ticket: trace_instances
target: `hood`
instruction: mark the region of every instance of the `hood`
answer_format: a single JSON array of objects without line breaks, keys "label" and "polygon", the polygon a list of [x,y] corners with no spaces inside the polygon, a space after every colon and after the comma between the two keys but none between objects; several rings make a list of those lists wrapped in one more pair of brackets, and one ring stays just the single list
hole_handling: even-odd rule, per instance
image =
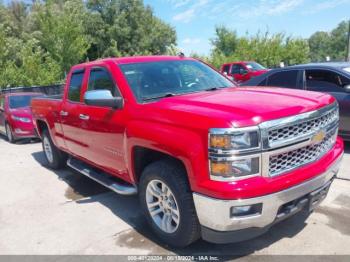
[{"label": "hood", "polygon": [[9,109],[9,112],[13,115],[21,117],[26,117],[32,119],[32,115],[31,108],[29,107],[25,107],[21,108]]},{"label": "hood", "polygon": [[315,110],[325,106],[335,101],[333,97],[322,93],[281,88],[261,87],[241,87],[237,88],[230,88],[207,92],[203,92],[166,98],[160,100],[156,102],[144,105],[152,110],[147,116],[153,115],[159,121],[164,121],[176,123],[180,123],[193,126],[200,126],[205,128],[222,127],[242,127],[256,125],[266,121],[285,117]]}]

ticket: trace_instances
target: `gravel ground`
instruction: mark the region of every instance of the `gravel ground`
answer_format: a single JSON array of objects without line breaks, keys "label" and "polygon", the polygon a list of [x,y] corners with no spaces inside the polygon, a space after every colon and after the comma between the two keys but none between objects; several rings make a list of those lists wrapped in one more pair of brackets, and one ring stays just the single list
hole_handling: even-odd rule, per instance
[{"label": "gravel ground", "polygon": [[333,184],[328,197],[309,217],[295,216],[275,226],[266,234],[256,239],[236,244],[218,245],[200,241],[185,249],[172,249],[159,243],[149,231],[144,219],[140,213],[137,197],[120,196],[68,168],[60,171],[52,171],[45,167],[45,162],[40,143],[25,142],[10,144],[0,137],[0,255],[9,254],[120,254],[139,255],[155,254],[159,255],[172,254],[186,255],[191,254],[199,254],[226,255],[232,258],[237,255],[276,254],[284,255],[309,254],[317,255],[350,254],[350,144],[348,144],[339,176]]}]

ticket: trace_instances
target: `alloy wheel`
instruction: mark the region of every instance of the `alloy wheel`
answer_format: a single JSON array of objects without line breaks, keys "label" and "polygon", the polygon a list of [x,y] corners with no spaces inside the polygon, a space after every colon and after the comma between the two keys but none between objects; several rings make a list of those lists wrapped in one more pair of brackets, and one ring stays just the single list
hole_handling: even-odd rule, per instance
[{"label": "alloy wheel", "polygon": [[45,136],[43,139],[43,143],[44,151],[47,159],[51,164],[53,161],[53,155],[50,141],[49,141],[48,137]]},{"label": "alloy wheel", "polygon": [[163,182],[159,180],[152,180],[147,184],[146,195],[146,200],[149,213],[153,221],[160,229],[166,233],[174,233],[177,229],[179,225],[180,221],[180,215],[178,205],[174,195],[170,188]]}]

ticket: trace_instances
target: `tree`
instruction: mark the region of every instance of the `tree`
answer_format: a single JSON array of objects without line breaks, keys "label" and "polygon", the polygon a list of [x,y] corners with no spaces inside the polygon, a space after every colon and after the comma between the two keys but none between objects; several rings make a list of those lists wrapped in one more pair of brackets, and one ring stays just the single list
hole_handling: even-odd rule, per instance
[{"label": "tree", "polygon": [[329,32],[319,31],[310,36],[309,41],[310,53],[310,57],[312,61],[318,62],[322,61],[326,61],[326,57],[329,56],[331,60],[335,60],[336,61],[340,60],[344,60],[346,53],[347,44],[348,24],[345,20],[339,24],[336,28]]},{"label": "tree", "polygon": [[176,33],[173,28],[153,15],[153,10],[148,6],[144,6],[143,1],[139,0],[89,0],[87,3],[88,10],[94,15],[88,18],[96,23],[86,23],[86,31],[91,37],[93,45],[88,53],[90,59],[94,59],[97,57],[103,57],[115,54],[122,55],[136,55],[159,54],[165,54],[170,46],[176,43]]},{"label": "tree", "polygon": [[[9,59],[4,61],[3,59],[0,60],[5,62],[0,66],[3,68],[0,72],[0,86],[4,87],[9,86],[22,86],[47,85],[52,84],[57,82],[60,78],[61,71],[59,66],[49,55],[49,54],[42,49],[34,39],[25,43],[22,47],[18,55],[18,61],[16,62]],[[0,44],[2,43],[1,36],[0,37]]]},{"label": "tree", "polygon": [[219,26],[215,28],[216,36],[215,38],[211,40],[211,42],[214,47],[213,53],[220,53],[225,56],[229,56],[233,54],[235,51],[238,44],[238,40],[237,37],[236,32],[228,29],[224,26]]},{"label": "tree", "polygon": [[63,80],[66,73],[72,65],[88,60],[94,60],[102,57],[153,54],[164,54],[175,50],[176,34],[174,28],[155,17],[151,8],[144,5],[142,0],[51,0],[35,1],[13,0],[5,5],[0,1],[0,86],[29,85],[39,85],[58,82]]},{"label": "tree", "polygon": [[331,39],[330,46],[333,51],[332,59],[336,60],[344,60],[346,56],[347,41],[348,31],[348,22],[346,21],[342,21],[336,28],[331,31],[330,35]]},{"label": "tree", "polygon": [[250,60],[256,61],[268,67],[277,67],[282,61],[286,64],[289,65],[308,62],[309,52],[308,44],[306,40],[297,38],[287,37],[283,33],[271,34],[268,32],[260,32],[250,37],[247,32],[246,36],[238,37],[235,32],[229,30],[224,27],[220,27],[216,29],[216,37],[212,42],[214,47],[210,59],[211,63],[218,68],[224,63],[235,61]]},{"label": "tree", "polygon": [[330,48],[330,45],[331,39],[328,33],[326,32],[319,31],[310,36],[309,40],[308,40],[310,51],[310,57],[311,61],[317,62],[321,61],[325,61],[327,56],[331,55],[332,51]]},{"label": "tree", "polygon": [[[49,1],[44,5],[37,6],[34,15],[34,19],[38,31],[35,37],[39,42],[39,43],[61,67],[63,74],[68,72],[69,68],[73,65],[83,61],[88,49],[90,46],[89,38],[84,33],[83,21],[87,15],[84,3],[80,0],[70,0],[72,1],[59,2]],[[61,77],[65,77],[62,73]]]}]

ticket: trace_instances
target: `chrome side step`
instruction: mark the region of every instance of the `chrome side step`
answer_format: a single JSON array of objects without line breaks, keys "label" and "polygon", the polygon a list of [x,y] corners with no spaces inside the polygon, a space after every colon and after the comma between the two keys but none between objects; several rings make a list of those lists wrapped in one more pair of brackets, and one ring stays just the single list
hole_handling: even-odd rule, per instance
[{"label": "chrome side step", "polygon": [[125,184],[119,183],[113,180],[111,176],[101,171],[101,172],[96,171],[95,169],[91,167],[87,164],[81,161],[74,158],[69,158],[67,162],[67,165],[73,169],[86,176],[94,180],[102,185],[119,194],[124,195],[132,195],[137,194],[137,188],[134,186],[129,184]]}]

